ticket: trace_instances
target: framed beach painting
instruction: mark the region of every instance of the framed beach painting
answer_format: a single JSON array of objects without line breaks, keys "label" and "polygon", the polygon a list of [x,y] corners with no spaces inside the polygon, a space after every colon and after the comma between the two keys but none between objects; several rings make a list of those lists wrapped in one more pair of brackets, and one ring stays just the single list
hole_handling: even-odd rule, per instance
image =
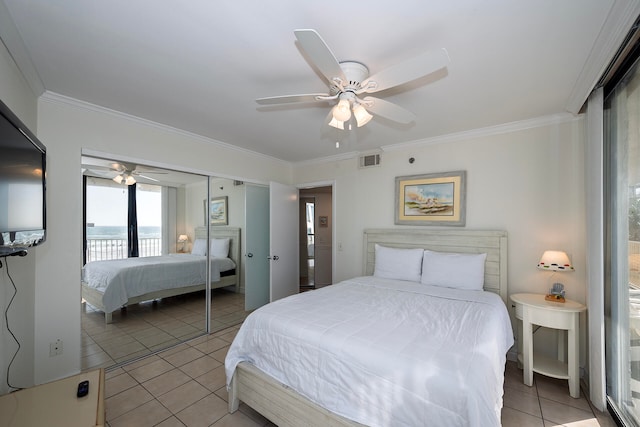
[{"label": "framed beach painting", "polygon": [[395,224],[402,225],[424,225],[465,226],[465,211],[466,171],[455,171],[452,172],[396,177],[395,218]]},{"label": "framed beach painting", "polygon": [[[209,208],[209,225],[228,225],[228,215],[227,206],[228,196],[220,196],[222,197],[211,198]],[[207,222],[207,212],[206,199],[205,202],[205,225]]]}]

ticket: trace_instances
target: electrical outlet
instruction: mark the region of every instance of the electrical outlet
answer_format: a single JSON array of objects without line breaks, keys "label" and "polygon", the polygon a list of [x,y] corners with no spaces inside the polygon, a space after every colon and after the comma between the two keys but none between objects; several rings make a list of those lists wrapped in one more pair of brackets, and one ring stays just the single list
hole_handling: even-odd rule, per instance
[{"label": "electrical outlet", "polygon": [[53,356],[61,355],[63,352],[63,343],[61,339],[58,339],[54,342],[50,343],[50,357],[55,357]]}]

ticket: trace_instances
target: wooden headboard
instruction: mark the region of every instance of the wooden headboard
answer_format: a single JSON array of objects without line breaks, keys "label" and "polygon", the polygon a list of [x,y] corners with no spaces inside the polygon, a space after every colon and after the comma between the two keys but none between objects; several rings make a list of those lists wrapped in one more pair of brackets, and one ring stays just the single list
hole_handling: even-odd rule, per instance
[{"label": "wooden headboard", "polygon": [[507,231],[464,230],[403,228],[401,229],[364,229],[364,275],[373,275],[375,262],[375,243],[383,246],[401,248],[420,248],[442,252],[465,253],[486,253],[484,289],[499,294],[507,305],[508,288],[507,283]]},{"label": "wooden headboard", "polygon": [[[220,226],[210,226],[210,238],[230,238],[229,256],[236,264],[236,268],[240,268],[240,230],[242,230],[238,227]],[[194,231],[195,238],[207,239],[206,227],[196,227]]]}]

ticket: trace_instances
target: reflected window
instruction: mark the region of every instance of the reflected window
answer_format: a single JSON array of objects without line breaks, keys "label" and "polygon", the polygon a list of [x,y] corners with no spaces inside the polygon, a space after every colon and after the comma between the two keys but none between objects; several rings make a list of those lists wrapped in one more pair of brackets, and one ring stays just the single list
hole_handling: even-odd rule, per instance
[{"label": "reflected window", "polygon": [[[128,188],[126,184],[116,184],[112,180],[96,178],[92,178],[87,181],[86,192],[86,233],[87,239],[86,262],[101,260],[120,259],[127,257],[127,246]],[[162,254],[162,197],[161,186],[137,183],[136,186],[139,257],[156,256]]]}]

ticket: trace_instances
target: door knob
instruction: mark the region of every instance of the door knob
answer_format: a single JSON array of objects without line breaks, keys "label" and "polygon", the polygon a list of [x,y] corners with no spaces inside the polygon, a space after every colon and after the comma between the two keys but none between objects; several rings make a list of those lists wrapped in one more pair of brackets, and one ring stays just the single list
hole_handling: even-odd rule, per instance
[{"label": "door knob", "polygon": [[251,253],[247,253],[247,257],[250,258],[254,257],[253,256],[253,254]]},{"label": "door knob", "polygon": [[275,255],[272,257],[268,257],[268,259],[277,260],[279,259],[279,256]]}]

